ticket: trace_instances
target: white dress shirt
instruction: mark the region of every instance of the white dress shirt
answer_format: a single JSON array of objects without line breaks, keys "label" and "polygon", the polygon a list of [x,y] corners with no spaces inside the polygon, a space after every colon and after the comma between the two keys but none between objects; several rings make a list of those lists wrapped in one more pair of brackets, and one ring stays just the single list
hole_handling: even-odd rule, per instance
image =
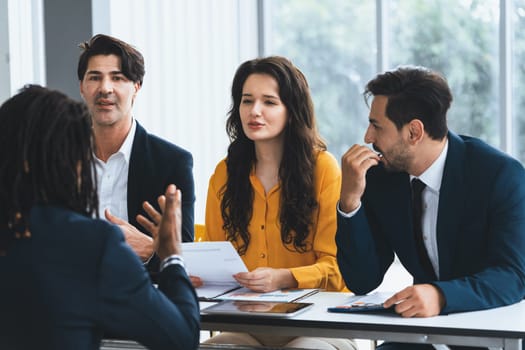
[{"label": "white dress shirt", "polygon": [[128,222],[127,201],[127,188],[129,165],[133,141],[136,129],[136,123],[133,118],[131,127],[129,132],[119,150],[110,156],[106,163],[95,156],[97,185],[98,186],[99,206],[98,212],[100,218],[105,219],[104,211],[107,207],[112,214]]},{"label": "white dress shirt", "polygon": [[[437,242],[437,222],[440,190],[444,169],[448,147],[448,139],[440,155],[428,169],[418,177],[426,186],[422,194],[423,207],[422,224],[424,244],[427,250],[428,255],[437,277],[439,278],[439,258]],[[341,211],[338,201],[337,207],[338,213],[347,218],[354,216],[361,207],[361,203],[354,211],[347,213]],[[416,176],[410,175],[410,181]]]},{"label": "white dress shirt", "polygon": [[[423,240],[430,260],[434,269],[436,275],[439,279],[439,259],[437,241],[437,222],[440,190],[448,147],[448,139],[440,155],[429,168],[418,177],[426,186],[422,193],[423,210],[422,217]],[[415,177],[410,174],[410,181]]]}]

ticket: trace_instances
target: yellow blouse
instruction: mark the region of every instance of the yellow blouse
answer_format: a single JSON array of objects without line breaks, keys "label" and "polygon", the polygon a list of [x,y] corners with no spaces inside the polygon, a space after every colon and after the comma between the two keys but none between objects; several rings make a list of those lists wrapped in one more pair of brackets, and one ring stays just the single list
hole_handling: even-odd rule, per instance
[{"label": "yellow blouse", "polygon": [[[245,255],[241,256],[249,271],[258,267],[289,268],[298,283],[298,288],[322,288],[327,290],[338,291],[345,287],[337,265],[335,237],[336,229],[336,204],[339,197],[341,181],[341,174],[337,161],[330,153],[323,151],[318,153],[315,169],[315,196],[319,207],[315,210],[312,229],[306,240],[314,249],[303,253],[296,252],[290,244],[288,250],[281,241],[279,215],[281,188],[278,184],[265,195],[264,188],[252,170],[250,180],[254,193],[253,214],[248,229],[251,236],[250,242]],[[215,241],[226,241],[226,232],[222,229],[223,223],[220,206],[222,197],[220,192],[226,181],[227,171],[225,160],[222,160],[217,166],[214,173],[210,178],[207,197],[205,224],[206,230],[204,240]]]}]

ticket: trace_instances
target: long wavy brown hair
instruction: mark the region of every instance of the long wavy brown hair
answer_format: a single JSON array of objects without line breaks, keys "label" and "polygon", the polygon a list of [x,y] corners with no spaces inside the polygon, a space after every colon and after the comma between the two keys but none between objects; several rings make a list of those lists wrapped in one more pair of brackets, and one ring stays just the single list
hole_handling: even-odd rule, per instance
[{"label": "long wavy brown hair", "polygon": [[226,127],[230,140],[226,162],[227,166],[227,181],[222,190],[221,210],[228,241],[236,242],[239,237],[242,242],[237,247],[239,254],[244,255],[250,243],[250,234],[248,227],[252,217],[254,193],[249,180],[251,170],[256,162],[254,142],[247,138],[243,130],[239,111],[244,83],[251,74],[263,74],[273,77],[278,84],[280,98],[287,110],[288,121],[284,131],[284,151],[279,170],[279,178],[281,189],[281,203],[279,213],[282,243],[286,246],[293,245],[293,249],[299,252],[305,252],[313,248],[306,240],[313,222],[313,214],[318,205],[315,195],[315,186],[314,171],[316,155],[320,150],[326,150],[326,145],[317,131],[314,109],[307,81],[303,73],[286,58],[277,56],[251,60],[243,63],[237,70],[232,83],[232,105],[228,115]]}]

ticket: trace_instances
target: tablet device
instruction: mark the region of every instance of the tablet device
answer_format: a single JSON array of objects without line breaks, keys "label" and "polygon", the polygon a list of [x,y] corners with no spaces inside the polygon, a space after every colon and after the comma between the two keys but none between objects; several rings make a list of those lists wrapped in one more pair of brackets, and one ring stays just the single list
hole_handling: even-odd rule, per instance
[{"label": "tablet device", "polygon": [[209,314],[245,315],[248,316],[261,316],[284,317],[292,317],[312,307],[313,303],[285,302],[251,301],[230,300],[226,300],[201,310],[201,312]]}]

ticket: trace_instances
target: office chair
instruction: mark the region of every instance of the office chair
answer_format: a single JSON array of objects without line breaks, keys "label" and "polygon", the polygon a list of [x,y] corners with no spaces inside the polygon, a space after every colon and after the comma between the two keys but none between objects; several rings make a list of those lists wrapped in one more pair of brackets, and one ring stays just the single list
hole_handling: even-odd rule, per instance
[{"label": "office chair", "polygon": [[195,224],[194,227],[194,242],[200,242],[204,240],[205,236],[205,225],[203,224]]}]

